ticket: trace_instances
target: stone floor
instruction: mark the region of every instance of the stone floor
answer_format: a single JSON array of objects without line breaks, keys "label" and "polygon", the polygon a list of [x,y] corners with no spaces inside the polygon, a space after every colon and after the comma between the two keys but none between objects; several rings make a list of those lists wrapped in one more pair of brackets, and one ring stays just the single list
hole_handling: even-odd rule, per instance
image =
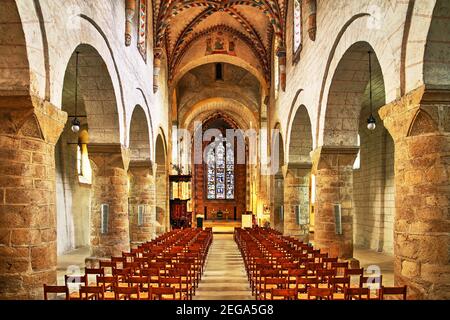
[{"label": "stone floor", "polygon": [[384,253],[380,253],[372,250],[362,249],[354,249],[354,257],[360,261],[360,266],[364,268],[367,274],[367,270],[376,270],[378,267],[383,277],[382,281],[384,286],[394,286],[394,260],[393,256]]},{"label": "stone floor", "polygon": [[84,274],[85,260],[86,257],[90,256],[90,251],[89,247],[82,247],[67,253],[63,255],[58,256],[57,264],[57,279],[58,285],[64,285],[64,275],[69,274]]},{"label": "stone floor", "polygon": [[194,300],[254,300],[254,297],[252,297],[244,266],[243,261],[237,246],[233,239],[233,234],[214,234],[213,242],[210,248],[205,268],[205,271],[196,293]]},{"label": "stone floor", "polygon": [[[213,242],[210,249],[206,264],[205,272],[201,281],[194,300],[253,300],[245,272],[243,261],[232,234],[214,234]],[[383,284],[387,286],[394,286],[393,265],[393,256],[364,249],[355,249],[354,253],[354,257],[360,261],[360,265],[367,270],[371,266],[375,266],[379,267],[383,276]],[[81,248],[58,257],[58,284],[64,285],[64,274],[76,273],[78,267],[82,275],[84,271],[84,259],[89,256],[90,252],[89,248]]]}]

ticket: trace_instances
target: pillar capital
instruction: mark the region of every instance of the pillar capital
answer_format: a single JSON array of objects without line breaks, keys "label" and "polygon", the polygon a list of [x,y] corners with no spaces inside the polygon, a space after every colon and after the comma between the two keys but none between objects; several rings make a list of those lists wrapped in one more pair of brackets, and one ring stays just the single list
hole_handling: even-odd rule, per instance
[{"label": "pillar capital", "polygon": [[92,161],[98,166],[103,166],[106,164],[110,166],[117,167],[125,170],[129,170],[128,169],[130,162],[129,150],[118,143],[105,144],[101,143],[92,143],[88,145],[89,151],[89,155]]},{"label": "pillar capital", "polygon": [[56,144],[62,132],[67,121],[67,113],[61,110],[47,101],[35,96],[0,96],[0,119],[4,120],[0,129],[0,133],[11,134],[19,134],[30,137],[39,138],[50,144]]},{"label": "pillar capital", "polygon": [[143,170],[149,170],[152,175],[153,175],[153,171],[154,167],[153,162],[149,159],[145,159],[147,160],[130,160],[129,165],[129,169],[130,171]]},{"label": "pillar capital", "polygon": [[282,167],[283,175],[285,178],[289,175],[287,174],[292,174],[296,176],[301,175],[304,171],[310,172],[312,168],[312,163],[308,162],[289,162],[288,164]]},{"label": "pillar capital", "polygon": [[311,153],[312,163],[312,171],[314,174],[317,170],[336,167],[340,167],[353,165],[359,151],[359,147],[355,146],[322,146],[317,148]]},{"label": "pillar capital", "polygon": [[450,105],[450,88],[446,88],[430,86],[421,86],[403,96],[403,97],[388,104],[379,109],[379,114],[385,126],[391,135],[394,141],[397,141],[412,135],[416,135],[441,131],[449,131],[448,124],[446,124],[446,110]]}]

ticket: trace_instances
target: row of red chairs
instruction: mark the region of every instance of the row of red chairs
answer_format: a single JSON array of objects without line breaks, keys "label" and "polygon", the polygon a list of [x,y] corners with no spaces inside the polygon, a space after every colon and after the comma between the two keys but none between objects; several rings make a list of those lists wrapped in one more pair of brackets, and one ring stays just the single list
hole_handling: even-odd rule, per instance
[{"label": "row of red chairs", "polygon": [[[275,230],[255,227],[247,229],[235,229],[234,238],[241,252],[252,292],[257,299],[293,299],[295,293],[295,299],[308,299],[312,298],[323,299],[328,299],[332,291],[332,299],[384,299],[390,296],[395,296],[406,300],[407,287],[389,287],[383,286],[381,273],[364,274],[364,268],[351,269],[347,261],[339,261],[337,257],[331,257],[317,249],[292,237],[286,237]],[[287,295],[283,298],[279,295],[284,292]]]},{"label": "row of red chairs", "polygon": [[122,256],[101,260],[92,268],[85,268],[85,275],[65,275],[65,286],[52,286],[44,285],[44,299],[48,299],[48,294],[53,293],[65,295],[65,299],[83,299],[98,300],[109,299],[113,300],[132,299],[157,299],[190,300],[194,295],[203,272],[207,254],[212,241],[212,229],[178,229],[167,233],[151,241],[142,244],[128,252],[122,252]]}]

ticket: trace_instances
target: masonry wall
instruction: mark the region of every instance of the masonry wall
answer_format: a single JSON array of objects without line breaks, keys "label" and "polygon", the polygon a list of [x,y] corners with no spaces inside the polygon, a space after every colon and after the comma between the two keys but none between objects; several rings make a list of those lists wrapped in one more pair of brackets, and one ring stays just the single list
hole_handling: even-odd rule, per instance
[{"label": "masonry wall", "polygon": [[[137,46],[137,28],[133,28],[132,44],[128,47],[125,46],[125,1],[81,0],[67,0],[63,1],[39,0],[39,6],[42,15],[41,19],[32,1],[26,0],[16,0],[18,10],[23,24],[31,75],[27,78],[31,79],[30,90],[32,94],[47,99],[57,107],[61,107],[64,78],[64,74],[70,58],[77,46],[82,43],[94,47],[104,61],[112,82],[117,105],[120,130],[116,133],[115,140],[120,134],[120,142],[124,145],[128,145],[128,135],[133,108],[137,105],[141,105],[146,114],[150,114],[151,124],[148,128],[154,130],[150,135],[156,139],[156,131],[160,126],[167,134],[168,128],[168,114],[167,110],[168,96],[164,73],[161,77],[161,84],[158,93],[153,94],[153,21],[149,18],[147,55],[145,61],[139,52]],[[45,30],[45,38],[41,34],[40,22]],[[138,24],[136,13],[133,22],[134,26]],[[45,58],[51,67],[46,69]],[[151,17],[151,10],[149,6],[149,17]]]},{"label": "masonry wall", "polygon": [[78,181],[77,166],[77,145],[67,145],[67,141],[62,137],[56,147],[55,153],[56,167],[56,200],[57,222],[57,251],[59,255],[80,247],[90,246],[90,226],[89,222],[90,202],[90,197],[91,189],[90,185],[82,184]]},{"label": "masonry wall", "polygon": [[386,129],[382,125],[378,117],[378,126],[374,132],[368,131],[363,121],[359,131],[361,148],[360,155],[360,168],[354,170],[354,199],[355,211],[353,219],[354,225],[354,243],[355,247],[369,249],[390,254],[393,254],[393,223],[395,215],[394,176],[394,148],[393,141]]}]

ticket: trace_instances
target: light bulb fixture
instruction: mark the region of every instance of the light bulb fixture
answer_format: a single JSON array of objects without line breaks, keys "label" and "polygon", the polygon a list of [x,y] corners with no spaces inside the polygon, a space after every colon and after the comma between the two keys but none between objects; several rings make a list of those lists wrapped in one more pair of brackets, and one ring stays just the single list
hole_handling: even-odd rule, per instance
[{"label": "light bulb fixture", "polygon": [[376,120],[373,116],[372,113],[367,120],[367,128],[372,131],[376,129]]},{"label": "light bulb fixture", "polygon": [[374,116],[373,115],[373,107],[372,88],[372,74],[371,55],[371,51],[368,52],[369,56],[369,90],[370,110],[370,115],[368,119],[367,120],[367,126],[368,130],[372,131],[376,129],[376,120]]},{"label": "light bulb fixture", "polygon": [[72,124],[71,129],[74,133],[78,133],[80,130],[80,121],[76,117],[72,120]]}]

